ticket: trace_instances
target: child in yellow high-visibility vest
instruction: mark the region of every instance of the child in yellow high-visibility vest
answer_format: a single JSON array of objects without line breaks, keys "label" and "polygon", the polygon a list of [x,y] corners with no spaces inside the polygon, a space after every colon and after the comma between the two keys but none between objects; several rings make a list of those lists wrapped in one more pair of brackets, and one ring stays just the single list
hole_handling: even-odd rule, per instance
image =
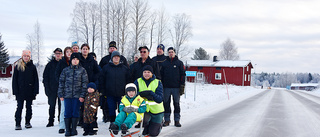
[{"label": "child in yellow high-visibility vest", "polygon": [[120,112],[117,116],[115,120],[115,122],[111,123],[109,129],[111,129],[112,130],[114,134],[118,134],[118,131],[121,130],[124,135],[127,131],[127,130],[131,128],[133,124],[137,121],[141,121],[143,117],[143,113],[146,112],[146,104],[143,98],[138,95],[137,94],[137,89],[135,84],[131,83],[130,83],[126,85],[126,90],[125,88],[126,94],[121,100],[121,102],[119,108]]}]

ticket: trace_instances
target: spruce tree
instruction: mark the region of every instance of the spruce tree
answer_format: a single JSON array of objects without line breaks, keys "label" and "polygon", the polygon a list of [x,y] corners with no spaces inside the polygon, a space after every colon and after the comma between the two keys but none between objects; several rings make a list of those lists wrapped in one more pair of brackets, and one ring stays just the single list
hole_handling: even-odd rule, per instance
[{"label": "spruce tree", "polygon": [[0,69],[1,71],[7,67],[9,62],[9,57],[7,49],[6,49],[3,41],[2,40],[2,36],[0,33]]},{"label": "spruce tree", "polygon": [[195,49],[195,53],[193,58],[190,59],[194,60],[208,60],[209,59],[209,55],[207,53],[204,49],[200,47],[199,49]]}]

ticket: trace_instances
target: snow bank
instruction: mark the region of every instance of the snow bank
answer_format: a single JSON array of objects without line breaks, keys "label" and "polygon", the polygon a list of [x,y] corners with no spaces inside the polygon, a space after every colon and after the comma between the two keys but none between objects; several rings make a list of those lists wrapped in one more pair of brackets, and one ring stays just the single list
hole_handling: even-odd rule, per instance
[{"label": "snow bank", "polygon": [[[217,111],[238,102],[259,93],[264,90],[252,87],[245,87],[229,85],[228,86],[222,85],[203,84],[197,83],[197,84],[186,82],[186,95],[181,96],[181,100],[180,104],[181,108],[181,122],[183,126],[188,124],[192,124],[191,121],[213,111]],[[12,94],[11,83],[11,79],[0,79],[0,89],[7,89],[9,93],[0,93],[0,111],[1,109],[0,118],[0,129],[1,137],[25,137],[44,136],[48,137],[65,136],[62,134],[58,134],[59,127],[56,119],[54,127],[46,128],[48,117],[48,111],[47,98],[44,93],[44,90],[42,82],[40,82],[40,92],[36,99],[33,103],[33,117],[31,121],[33,128],[29,129],[24,129],[24,125],[25,107],[23,110],[23,119],[21,123],[24,130],[18,131],[14,130],[15,123],[14,119],[14,115],[16,108],[16,103],[15,98]],[[98,119],[99,131],[97,137],[101,137],[110,136],[108,131],[109,123],[105,123],[101,122],[102,116],[101,110],[99,108],[98,115]],[[162,132],[170,131],[175,129],[175,127],[171,125],[171,126],[164,128]],[[83,130],[78,127],[79,136],[82,136]],[[228,99],[227,88],[228,90],[230,101]],[[173,122],[173,114],[171,118]]]}]

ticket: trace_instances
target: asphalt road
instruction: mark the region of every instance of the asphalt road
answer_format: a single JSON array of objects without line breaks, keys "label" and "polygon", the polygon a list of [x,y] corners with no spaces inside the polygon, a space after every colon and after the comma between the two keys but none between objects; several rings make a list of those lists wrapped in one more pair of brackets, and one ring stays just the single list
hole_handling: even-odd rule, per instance
[{"label": "asphalt road", "polygon": [[300,92],[277,89],[270,89],[272,90],[267,90],[254,96],[240,102],[236,104],[204,117],[199,117],[199,119],[180,128],[174,128],[174,131],[166,133],[162,133],[161,136],[184,137],[320,137],[320,97],[315,96]]}]

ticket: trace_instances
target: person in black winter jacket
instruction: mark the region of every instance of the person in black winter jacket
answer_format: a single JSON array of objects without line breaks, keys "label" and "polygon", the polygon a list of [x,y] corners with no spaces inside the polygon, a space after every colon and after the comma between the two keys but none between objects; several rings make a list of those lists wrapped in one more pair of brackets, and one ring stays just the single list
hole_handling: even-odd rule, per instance
[{"label": "person in black winter jacket", "polygon": [[109,117],[111,122],[114,122],[116,117],[116,113],[115,111],[121,100],[121,97],[125,95],[125,87],[128,82],[129,84],[130,74],[128,67],[122,63],[120,57],[120,53],[117,51],[113,51],[112,56],[111,54],[112,60],[113,61],[104,66],[100,76],[99,81],[100,87],[99,85],[100,90],[98,90],[104,94],[102,95],[107,95],[107,102],[109,110]]},{"label": "person in black winter jacket", "polygon": [[[109,54],[103,57],[99,63],[99,65],[102,69],[105,65],[109,64],[109,63],[111,59],[111,53],[112,55],[113,51],[117,51],[116,41],[115,43],[115,41],[111,41],[109,44],[109,46],[108,50]],[[107,96],[102,93],[101,97],[100,95],[101,108],[103,111],[103,122],[106,122],[110,121],[109,116],[109,111],[107,102],[106,97]],[[120,62],[129,68],[128,63],[125,57],[121,55],[120,56]]]},{"label": "person in black winter jacket", "polygon": [[[57,68],[56,66],[55,76],[57,77],[55,77],[57,82],[59,81],[60,75],[63,69],[69,66],[70,66],[70,58],[73,51],[71,47],[66,47],[64,50],[64,57],[62,57],[62,58],[58,63]],[[64,101],[61,101],[60,99],[61,104],[60,113],[59,131],[60,135],[61,134],[65,132],[65,128],[64,115],[65,112]]]},{"label": "person in black winter jacket", "polygon": [[[58,97],[57,95],[59,83],[56,81],[55,76],[55,71],[58,63],[62,56],[62,51],[60,48],[56,48],[54,51],[55,57],[52,58],[46,66],[43,73],[43,82],[45,89],[45,93],[48,98],[49,110],[49,121],[46,127],[50,127],[54,125],[55,109]],[[58,108],[59,112],[58,117],[59,118],[60,111],[61,105],[59,99],[58,101]]]},{"label": "person in black winter jacket", "polygon": [[143,69],[146,65],[150,65],[153,69],[155,75],[157,79],[161,80],[161,78],[160,71],[159,71],[157,62],[152,60],[149,56],[149,50],[147,46],[141,46],[143,47],[139,47],[140,55],[141,56],[139,60],[131,65],[130,69],[131,73],[131,82],[133,82],[137,79],[141,77],[143,73]]},{"label": "person in black winter jacket", "polygon": [[70,136],[77,135],[77,131],[76,129],[79,117],[81,116],[79,114],[81,102],[84,102],[84,100],[86,92],[86,87],[88,83],[88,78],[87,73],[85,69],[79,65],[80,54],[74,52],[71,56],[71,66],[64,68],[60,76],[59,81],[58,95],[61,101],[64,101],[65,109],[65,127],[66,129],[65,136]]},{"label": "person in black winter jacket", "polygon": [[163,62],[166,61],[167,57],[164,55],[164,51],[165,47],[163,44],[159,44],[157,47],[157,56],[155,56],[151,59],[157,62],[158,63],[159,71],[161,71],[162,65]]},{"label": "person in black winter jacket", "polygon": [[32,101],[35,100],[37,94],[39,94],[39,82],[38,77],[37,70],[31,59],[31,52],[28,50],[24,50],[22,54],[22,58],[18,60],[16,65],[15,66],[12,81],[12,87],[13,93],[16,97],[17,103],[17,109],[15,113],[15,119],[16,125],[15,130],[22,130],[21,125],[21,120],[22,110],[24,105],[24,101],[26,101],[26,106],[25,127],[28,128],[32,128],[30,121],[32,117]]},{"label": "person in black winter jacket", "polygon": [[[99,66],[97,63],[97,62],[89,52],[90,48],[88,44],[82,44],[81,48],[80,65],[85,68],[86,71],[88,75],[88,78],[89,82],[94,82],[96,85],[97,83],[100,71]],[[79,124],[77,125],[82,126],[83,124],[83,117],[84,107],[84,103],[82,103],[80,109],[80,115]],[[96,133],[98,130],[98,125],[96,121],[93,121],[95,122],[91,125],[94,125],[94,132]],[[95,114],[94,118],[97,119],[96,114]]]},{"label": "person in black winter jacket", "polygon": [[171,110],[170,105],[171,99],[171,95],[173,96],[174,114],[174,118],[175,124],[173,124],[177,127],[181,127],[180,120],[180,95],[184,94],[185,76],[185,68],[183,62],[179,60],[177,56],[175,54],[175,49],[171,47],[168,50],[169,55],[166,60],[162,65],[163,65],[162,70],[161,68],[162,81],[164,89],[164,109],[165,107],[164,117],[165,121],[163,125],[164,127],[169,125],[170,121],[170,116]]},{"label": "person in black winter jacket", "polygon": [[[111,41],[109,44],[109,48],[108,49],[109,55],[104,56],[101,60],[99,64],[100,67],[102,68],[109,63],[111,59],[111,53],[112,55],[113,51],[117,51],[116,43],[115,41]],[[128,67],[129,67],[129,65],[126,58],[124,56],[120,55],[120,61],[125,65]]]}]

